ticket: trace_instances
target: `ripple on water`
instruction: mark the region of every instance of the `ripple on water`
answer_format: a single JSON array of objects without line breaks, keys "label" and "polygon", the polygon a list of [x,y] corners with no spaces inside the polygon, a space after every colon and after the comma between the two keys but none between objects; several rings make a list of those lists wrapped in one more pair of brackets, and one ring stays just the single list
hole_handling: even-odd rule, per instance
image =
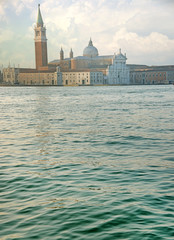
[{"label": "ripple on water", "polygon": [[0,212],[1,226],[0,235],[2,239],[86,239],[98,239],[102,240],[121,239],[137,240],[142,239],[157,240],[172,239],[174,235],[173,220],[174,216],[173,211],[174,207],[173,146],[174,137],[173,132],[173,117],[174,113],[173,100],[173,88],[169,86],[131,86],[123,87],[114,87],[55,88],[29,87],[2,88],[0,99],[1,105],[1,136],[0,143],[2,147],[0,155],[2,160],[0,170]]}]

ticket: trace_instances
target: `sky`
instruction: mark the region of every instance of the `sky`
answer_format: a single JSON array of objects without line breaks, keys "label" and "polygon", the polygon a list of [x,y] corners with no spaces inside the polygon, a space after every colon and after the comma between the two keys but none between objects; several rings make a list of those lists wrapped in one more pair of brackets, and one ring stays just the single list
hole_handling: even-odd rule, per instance
[{"label": "sky", "polygon": [[98,49],[99,55],[111,55],[118,52],[120,48],[128,57],[127,63],[132,64],[161,65],[170,65],[174,64],[174,0],[0,0],[0,66],[8,66],[35,67],[34,32],[34,28],[37,18],[38,4],[41,4],[41,11],[43,20],[47,30],[48,61],[59,59],[59,55],[61,47],[63,48],[65,57],[69,57],[70,48],[72,48],[75,56],[83,56],[83,50],[88,44],[91,36],[94,46]]}]

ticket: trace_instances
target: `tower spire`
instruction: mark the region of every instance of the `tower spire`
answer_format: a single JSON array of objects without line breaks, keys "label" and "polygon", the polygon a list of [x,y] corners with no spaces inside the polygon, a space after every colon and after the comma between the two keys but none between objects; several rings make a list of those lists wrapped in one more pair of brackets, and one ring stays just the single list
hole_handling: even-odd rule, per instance
[{"label": "tower spire", "polygon": [[38,26],[43,27],[43,23],[44,25],[43,21],[40,9],[40,4],[38,4],[38,9],[37,22],[37,27],[40,27]]},{"label": "tower spire", "polygon": [[88,46],[93,46],[93,44],[90,36],[90,40]]},{"label": "tower spire", "polygon": [[71,47],[70,54],[70,58],[73,58],[73,52]]},{"label": "tower spire", "polygon": [[64,60],[64,52],[61,46],[60,55],[60,60]]},{"label": "tower spire", "polygon": [[36,69],[39,69],[40,67],[44,67],[48,65],[47,54],[47,46],[46,31],[46,27],[45,29],[44,25],[40,9],[40,4],[38,4],[38,12],[36,25],[34,30],[35,32],[35,55],[36,65]]}]

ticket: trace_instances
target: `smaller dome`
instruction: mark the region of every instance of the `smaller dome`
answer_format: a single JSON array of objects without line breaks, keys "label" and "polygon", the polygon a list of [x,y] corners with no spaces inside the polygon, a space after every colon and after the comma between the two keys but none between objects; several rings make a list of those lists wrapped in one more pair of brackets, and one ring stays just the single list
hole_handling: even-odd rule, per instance
[{"label": "smaller dome", "polygon": [[93,46],[92,40],[90,39],[88,46],[84,49],[83,54],[83,56],[91,57],[95,57],[98,56],[98,52],[97,48]]}]

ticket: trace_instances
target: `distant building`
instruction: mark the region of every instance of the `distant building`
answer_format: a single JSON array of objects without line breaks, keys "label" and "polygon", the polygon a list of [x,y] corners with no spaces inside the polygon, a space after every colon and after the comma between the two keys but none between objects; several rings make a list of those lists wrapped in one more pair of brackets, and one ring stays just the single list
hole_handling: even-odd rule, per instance
[{"label": "distant building", "polygon": [[39,3],[38,8],[37,21],[34,29],[35,37],[34,39],[35,43],[35,61],[36,67],[35,69],[23,68],[12,68],[10,67],[3,69],[3,81],[8,84],[31,85],[54,85],[63,86],[94,85],[101,85],[106,84],[110,85],[141,84],[166,84],[174,82],[174,66],[149,67],[144,65],[127,65],[126,63],[127,59],[126,54],[122,55],[121,48],[118,54],[100,56],[97,48],[93,44],[92,40],[90,39],[88,44],[83,51],[83,55],[74,57],[72,48],[69,53],[69,57],[65,59],[63,48],[61,47],[59,59],[54,60],[48,63],[46,29],[42,17]]},{"label": "distant building", "polygon": [[121,52],[121,48],[118,55],[115,54],[112,61],[112,65],[109,65],[107,69],[107,76],[108,82],[106,82],[110,85],[117,84],[128,84],[130,83],[129,78],[129,69],[126,65],[126,61],[127,59],[125,54],[124,56]]},{"label": "distant building", "polygon": [[[126,65],[126,60],[127,60],[126,56],[121,53],[121,48],[119,54],[100,56],[99,55],[97,48],[93,46],[93,45],[91,38],[87,47],[86,46],[83,52],[83,56],[79,56],[72,58],[71,58],[73,55],[72,48],[70,54],[70,58],[64,58],[64,53],[62,48],[61,47],[60,55],[60,59],[52,61],[49,64],[53,66],[59,66],[61,70],[62,73],[67,72],[71,72],[72,70],[72,74],[70,73],[66,75],[69,75],[76,76],[75,72],[79,73],[77,72],[101,72],[103,75],[103,80],[102,84],[129,84],[129,69]],[[72,84],[72,80],[68,80],[67,78],[67,81],[63,81],[63,85],[68,85],[65,83]],[[96,81],[95,83],[91,81],[90,82],[91,85],[96,84],[97,80],[95,80]],[[78,79],[75,80],[76,84],[78,84]],[[88,84],[86,85],[90,84],[86,81],[82,81]]]},{"label": "distant building", "polygon": [[87,70],[72,71],[62,72],[62,85],[66,86],[69,85],[73,86],[84,85],[103,85],[104,76],[102,72],[101,71],[93,70],[94,71],[89,70],[85,69]]},{"label": "distant building", "polygon": [[174,67],[173,70],[168,70],[166,74],[166,80],[167,80],[169,84],[174,84]]},{"label": "distant building", "polygon": [[174,82],[174,67],[173,65],[168,65],[170,66],[148,66],[137,68],[136,66],[133,70],[133,67],[130,71],[130,84],[170,84]]},{"label": "distant building", "polygon": [[34,71],[33,72],[29,71],[30,72],[24,71],[26,72],[20,72],[19,74],[18,81],[19,85],[57,85],[57,76],[55,71],[40,71],[42,72]]},{"label": "distant building", "polygon": [[12,67],[11,69],[10,65],[8,68],[4,68],[3,71],[3,80],[6,84],[7,83],[11,85],[19,83],[18,82],[19,68]]}]

